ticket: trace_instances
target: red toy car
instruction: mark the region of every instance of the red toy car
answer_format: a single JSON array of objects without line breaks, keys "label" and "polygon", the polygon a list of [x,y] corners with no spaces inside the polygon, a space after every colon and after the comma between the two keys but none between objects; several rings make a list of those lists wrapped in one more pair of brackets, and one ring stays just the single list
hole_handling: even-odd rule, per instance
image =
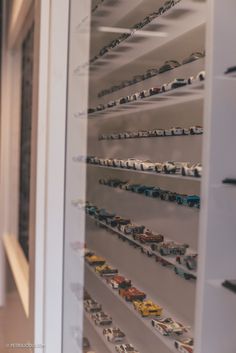
[{"label": "red toy car", "polygon": [[131,287],[131,280],[129,280],[122,276],[117,275],[107,280],[107,282],[113,287],[111,288],[117,289],[121,288],[125,289]]},{"label": "red toy car", "polygon": [[119,293],[126,301],[130,301],[139,300],[141,301],[145,299],[146,298],[146,294],[143,292],[134,287],[131,287],[127,289],[119,289]]}]

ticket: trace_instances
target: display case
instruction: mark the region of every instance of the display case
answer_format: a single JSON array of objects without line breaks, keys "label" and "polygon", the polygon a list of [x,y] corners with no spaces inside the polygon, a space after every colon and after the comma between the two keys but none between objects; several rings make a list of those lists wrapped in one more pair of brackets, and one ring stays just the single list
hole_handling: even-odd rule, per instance
[{"label": "display case", "polygon": [[72,0],[70,6],[69,64],[68,77],[66,156],[64,266],[63,352],[94,352],[98,353],[131,352],[152,353],[193,352],[194,342],[199,228],[201,205],[202,153],[202,141],[205,131],[203,120],[205,89],[205,56],[206,2],[201,0],[145,1],[106,0],[93,2]]}]

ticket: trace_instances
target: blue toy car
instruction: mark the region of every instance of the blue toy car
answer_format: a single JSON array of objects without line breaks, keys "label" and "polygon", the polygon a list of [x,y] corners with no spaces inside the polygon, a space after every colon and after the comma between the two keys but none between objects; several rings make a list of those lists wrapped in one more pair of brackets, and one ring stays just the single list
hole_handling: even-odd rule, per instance
[{"label": "blue toy car", "polygon": [[175,267],[174,271],[175,271],[176,274],[183,278],[187,280],[194,279],[192,280],[196,280],[196,276],[192,275],[193,274],[186,273],[180,268]]},{"label": "blue toy car", "polygon": [[176,202],[181,205],[181,204],[187,206],[192,207],[196,206],[194,207],[200,208],[200,197],[197,195],[177,195],[176,198]]},{"label": "blue toy car", "polygon": [[159,187],[155,187],[151,189],[146,189],[144,193],[145,193],[146,196],[150,197],[154,197],[156,198],[160,196],[161,189]]}]

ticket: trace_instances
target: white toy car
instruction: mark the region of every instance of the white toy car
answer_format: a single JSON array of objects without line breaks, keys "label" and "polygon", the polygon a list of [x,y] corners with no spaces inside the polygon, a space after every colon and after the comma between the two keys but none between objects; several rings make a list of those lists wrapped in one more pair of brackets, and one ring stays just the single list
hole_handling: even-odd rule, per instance
[{"label": "white toy car", "polygon": [[155,171],[155,163],[152,162],[148,160],[144,161],[136,161],[135,164],[135,168],[136,170],[149,171]]},{"label": "white toy car", "polygon": [[161,173],[162,171],[163,165],[164,164],[160,162],[156,162],[155,165],[155,170],[157,173]]},{"label": "white toy car", "polygon": [[196,135],[201,134],[203,133],[203,127],[201,126],[193,126],[191,127],[190,128],[190,133],[191,135],[198,134]]},{"label": "white toy car", "polygon": [[172,135],[177,136],[183,135],[184,133],[184,129],[180,127],[173,127],[171,128],[172,134]]},{"label": "white toy car", "polygon": [[172,130],[170,127],[169,129],[165,129],[164,132],[165,136],[172,136]]},{"label": "white toy car", "polygon": [[94,300],[93,299],[89,299],[84,301],[84,307],[87,312],[92,313],[96,313],[101,312],[102,308],[102,306]]},{"label": "white toy car", "polygon": [[160,137],[165,135],[165,130],[163,129],[153,129],[155,130],[150,130],[149,132],[149,136],[158,136]]},{"label": "white toy car", "polygon": [[171,318],[161,318],[159,319],[152,319],[152,326],[158,330],[163,336],[168,336],[172,334],[176,334],[180,335],[188,331],[187,330],[181,323],[180,323],[176,321]]},{"label": "white toy car", "polygon": [[118,353],[139,353],[133,346],[132,344],[123,344],[121,345],[116,345],[115,348]]},{"label": "white toy car", "polygon": [[110,135],[110,138],[113,139],[119,139],[119,134],[118,133],[114,133]]},{"label": "white toy car", "polygon": [[108,159],[100,158],[99,158],[99,164],[102,165],[108,165],[106,164],[107,160]]},{"label": "white toy car", "polygon": [[113,166],[116,167],[121,167],[121,161],[123,160],[119,159],[113,159]]},{"label": "white toy car", "polygon": [[126,133],[125,132],[121,132],[120,134],[119,132],[119,139],[125,139],[126,137]]},{"label": "white toy car", "polygon": [[93,319],[95,324],[99,326],[103,326],[112,324],[112,318],[110,316],[103,312],[97,312],[99,313],[92,314],[92,319]]},{"label": "white toy car", "polygon": [[168,161],[164,163],[162,167],[162,171],[166,174],[181,174],[182,168],[182,167],[186,165],[188,163],[182,162],[178,162]]},{"label": "white toy car", "polygon": [[196,75],[196,80],[199,81],[204,81],[206,77],[206,71],[202,70],[204,71],[199,72],[197,76]]},{"label": "white toy car", "polygon": [[124,340],[125,336],[125,334],[118,328],[107,328],[103,330],[103,334],[107,339],[108,341],[113,343],[122,342]]},{"label": "white toy car", "polygon": [[149,137],[149,132],[146,130],[142,131],[139,131],[138,133],[138,137]]},{"label": "white toy car", "polygon": [[135,163],[139,161],[134,158],[128,158],[130,159],[126,160],[126,168],[131,169],[135,169]]},{"label": "white toy car", "polygon": [[129,138],[135,138],[139,136],[139,133],[135,131],[134,132],[130,132],[129,134]]},{"label": "white toy car", "polygon": [[191,338],[184,338],[180,340],[175,340],[174,344],[176,349],[180,352],[185,353],[193,353],[194,347],[194,340]]},{"label": "white toy car", "polygon": [[190,135],[190,128],[184,128],[183,130],[183,134],[186,135]]},{"label": "white toy car", "polygon": [[171,82],[167,84],[164,84],[162,87],[162,92],[165,92],[175,89],[185,86],[189,84],[188,80],[184,79],[176,79]]},{"label": "white toy car", "polygon": [[192,163],[188,163],[182,166],[182,175],[185,176],[201,177],[202,175],[202,164],[200,163],[190,164]]},{"label": "white toy car", "polygon": [[120,167],[123,168],[127,168],[127,164],[128,160],[124,159],[121,159],[120,162]]},{"label": "white toy car", "polygon": [[107,159],[106,161],[106,165],[111,167],[115,166],[114,165],[113,159]]}]

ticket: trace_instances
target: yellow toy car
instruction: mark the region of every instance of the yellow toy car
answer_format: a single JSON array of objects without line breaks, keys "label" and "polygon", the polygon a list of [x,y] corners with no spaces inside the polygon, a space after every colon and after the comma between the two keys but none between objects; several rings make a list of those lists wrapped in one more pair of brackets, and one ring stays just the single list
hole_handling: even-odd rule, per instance
[{"label": "yellow toy car", "polygon": [[106,264],[105,264],[101,266],[96,266],[95,271],[96,272],[102,276],[113,276],[117,274],[118,272],[118,270],[113,268],[110,266]]},{"label": "yellow toy car", "polygon": [[134,308],[144,317],[155,316],[161,316],[162,314],[163,308],[149,300],[141,302],[142,301],[133,301]]},{"label": "yellow toy car", "polygon": [[87,257],[86,256],[86,261],[87,261],[89,265],[94,266],[100,266],[105,264],[106,260],[103,258],[99,256],[95,255]]}]

